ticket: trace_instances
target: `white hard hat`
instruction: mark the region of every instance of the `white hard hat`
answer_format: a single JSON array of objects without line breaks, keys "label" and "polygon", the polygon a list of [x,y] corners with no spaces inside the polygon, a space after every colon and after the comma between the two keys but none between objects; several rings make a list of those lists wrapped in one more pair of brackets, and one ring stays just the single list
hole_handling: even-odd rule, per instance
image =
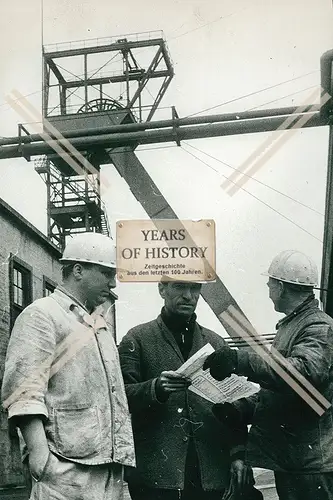
[{"label": "white hard hat", "polygon": [[301,252],[293,250],[288,250],[280,253],[274,258],[267,272],[262,274],[280,281],[288,283],[314,287],[318,286],[318,272],[317,267],[313,260]]},{"label": "white hard hat", "polygon": [[109,268],[116,268],[116,248],[112,239],[100,233],[88,232],[76,234],[69,240],[64,250],[63,257],[59,260],[62,262],[81,262],[100,265],[101,266]]}]

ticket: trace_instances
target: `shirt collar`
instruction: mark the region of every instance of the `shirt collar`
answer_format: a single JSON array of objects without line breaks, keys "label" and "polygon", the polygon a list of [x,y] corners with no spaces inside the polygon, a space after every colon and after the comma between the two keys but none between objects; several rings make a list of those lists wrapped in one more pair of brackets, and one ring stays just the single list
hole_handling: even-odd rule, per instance
[{"label": "shirt collar", "polygon": [[63,286],[59,286],[55,289],[54,293],[57,299],[65,309],[72,313],[77,317],[78,321],[87,325],[93,327],[97,330],[101,328],[107,328],[107,324],[102,312],[93,311],[91,314],[82,303]]},{"label": "shirt collar", "polygon": [[68,310],[72,311],[74,307],[79,307],[89,314],[89,312],[83,303],[80,301],[63,286],[57,286],[57,287],[54,292],[58,298],[60,298],[63,304]]},{"label": "shirt collar", "polygon": [[87,309],[84,304],[80,301],[63,286],[58,285],[53,293],[58,303],[60,303],[63,308],[75,315],[78,321],[92,327],[96,330],[103,329],[109,329],[106,317],[101,306],[97,306],[97,307],[91,314]]},{"label": "shirt collar", "polygon": [[283,318],[277,323],[276,327],[277,329],[279,328],[286,323],[287,323],[293,319],[294,317],[303,312],[303,311],[312,307],[318,307],[319,303],[317,299],[316,300],[314,294],[312,294],[304,301],[298,306],[288,315]]},{"label": "shirt collar", "polygon": [[174,334],[180,334],[186,330],[190,332],[188,333],[193,333],[194,331],[197,316],[196,316],[195,312],[189,319],[185,320],[180,316],[174,314],[168,313],[164,307],[163,307],[160,314],[162,319],[164,323],[170,331]]}]

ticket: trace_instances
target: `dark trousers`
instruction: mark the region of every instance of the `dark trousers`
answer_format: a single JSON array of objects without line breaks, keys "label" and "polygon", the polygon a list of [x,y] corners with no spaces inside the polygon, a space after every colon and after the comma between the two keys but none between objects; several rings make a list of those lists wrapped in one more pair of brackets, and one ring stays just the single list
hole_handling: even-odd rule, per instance
[{"label": "dark trousers", "polygon": [[145,486],[140,486],[129,483],[129,490],[132,500],[221,500],[224,492],[222,491],[204,491],[201,484],[199,464],[197,455],[193,439],[190,439],[189,444],[185,472],[185,482],[183,490],[169,489],[146,488]]},{"label": "dark trousers", "polygon": [[280,500],[333,500],[333,473],[303,474],[292,474],[275,472],[275,480],[277,492]]}]

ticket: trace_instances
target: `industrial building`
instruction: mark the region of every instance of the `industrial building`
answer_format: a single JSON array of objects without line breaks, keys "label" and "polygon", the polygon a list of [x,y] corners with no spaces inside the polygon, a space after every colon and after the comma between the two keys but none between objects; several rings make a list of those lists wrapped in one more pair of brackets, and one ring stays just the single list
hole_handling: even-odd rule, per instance
[{"label": "industrial building", "polygon": [[[61,280],[61,266],[58,260],[61,254],[58,248],[45,236],[16,211],[0,198],[0,232],[1,236],[0,249],[1,266],[0,271],[0,382],[2,381],[6,351],[11,329],[17,316],[25,307],[34,300],[50,294]],[[14,436],[9,436],[6,413],[1,407],[0,418],[0,469],[2,473],[0,477],[0,486],[23,484],[23,479],[17,441]]]}]

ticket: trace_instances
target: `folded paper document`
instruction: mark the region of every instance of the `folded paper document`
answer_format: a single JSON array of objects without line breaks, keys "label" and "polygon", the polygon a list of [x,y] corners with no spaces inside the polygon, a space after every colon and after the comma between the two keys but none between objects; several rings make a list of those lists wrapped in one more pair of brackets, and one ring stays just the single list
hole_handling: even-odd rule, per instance
[{"label": "folded paper document", "polygon": [[259,390],[260,387],[248,381],[246,377],[240,376],[233,374],[222,381],[215,380],[209,373],[209,369],[205,370],[201,369],[206,359],[214,350],[211,344],[207,343],[181,366],[176,372],[183,375],[191,379],[192,383],[188,389],[207,400],[213,403],[231,403],[239,399],[250,396]]}]

